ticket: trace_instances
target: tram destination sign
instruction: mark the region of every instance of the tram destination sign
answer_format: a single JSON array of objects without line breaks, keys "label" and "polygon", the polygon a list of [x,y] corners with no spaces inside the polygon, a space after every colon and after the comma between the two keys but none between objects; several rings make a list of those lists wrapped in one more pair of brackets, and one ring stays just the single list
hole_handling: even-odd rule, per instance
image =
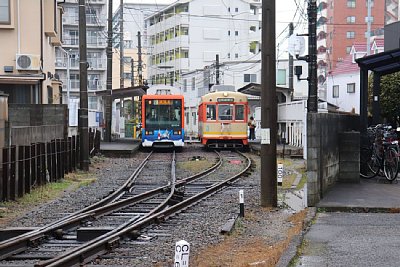
[{"label": "tram destination sign", "polygon": [[234,98],[217,98],[217,102],[234,102]]}]

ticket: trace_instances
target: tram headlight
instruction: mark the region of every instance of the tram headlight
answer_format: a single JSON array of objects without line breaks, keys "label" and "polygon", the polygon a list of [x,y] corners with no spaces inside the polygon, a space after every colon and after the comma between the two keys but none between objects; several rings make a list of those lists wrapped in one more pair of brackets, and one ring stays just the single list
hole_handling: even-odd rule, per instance
[{"label": "tram headlight", "polygon": [[147,135],[151,135],[155,132],[151,131],[146,131],[145,134]]},{"label": "tram headlight", "polygon": [[177,131],[172,132],[175,134],[173,135],[180,135],[181,133],[181,131],[179,130]]}]

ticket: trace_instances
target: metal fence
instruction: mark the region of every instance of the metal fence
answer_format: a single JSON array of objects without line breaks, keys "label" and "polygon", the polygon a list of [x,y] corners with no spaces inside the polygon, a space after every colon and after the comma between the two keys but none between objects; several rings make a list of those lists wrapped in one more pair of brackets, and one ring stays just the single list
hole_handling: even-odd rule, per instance
[{"label": "metal fence", "polygon": [[[55,139],[45,143],[34,143],[30,145],[16,146],[6,147],[2,149],[0,189],[0,201],[6,201],[15,200],[18,198],[30,193],[33,188],[44,185],[50,182],[55,182],[64,178],[64,175],[74,171],[78,168],[80,160],[80,141],[79,136],[73,136],[65,139]],[[96,131],[90,130],[89,135],[89,147],[90,155],[96,154],[100,149],[100,132]]]}]

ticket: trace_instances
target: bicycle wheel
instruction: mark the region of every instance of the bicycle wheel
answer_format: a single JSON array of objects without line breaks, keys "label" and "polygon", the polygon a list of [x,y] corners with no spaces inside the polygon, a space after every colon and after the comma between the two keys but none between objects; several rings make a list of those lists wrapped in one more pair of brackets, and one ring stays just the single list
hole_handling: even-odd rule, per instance
[{"label": "bicycle wheel", "polygon": [[361,149],[360,158],[360,176],[363,178],[369,179],[377,176],[381,168],[379,167],[381,166],[379,158],[371,149],[367,148],[363,148]]},{"label": "bicycle wheel", "polygon": [[392,181],[396,179],[399,169],[399,160],[397,156],[397,152],[394,148],[390,148],[385,151],[384,158],[384,172],[385,176],[388,181]]}]

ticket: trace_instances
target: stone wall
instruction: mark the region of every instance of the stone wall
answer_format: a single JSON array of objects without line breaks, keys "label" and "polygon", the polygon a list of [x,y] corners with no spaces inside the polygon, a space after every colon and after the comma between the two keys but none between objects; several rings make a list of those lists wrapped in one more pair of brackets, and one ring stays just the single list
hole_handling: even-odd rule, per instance
[{"label": "stone wall", "polygon": [[359,116],[330,113],[309,113],[307,116],[307,174],[308,206],[315,206],[324,195],[330,187],[338,181],[340,176],[340,133],[350,131],[358,131],[359,127]]}]

